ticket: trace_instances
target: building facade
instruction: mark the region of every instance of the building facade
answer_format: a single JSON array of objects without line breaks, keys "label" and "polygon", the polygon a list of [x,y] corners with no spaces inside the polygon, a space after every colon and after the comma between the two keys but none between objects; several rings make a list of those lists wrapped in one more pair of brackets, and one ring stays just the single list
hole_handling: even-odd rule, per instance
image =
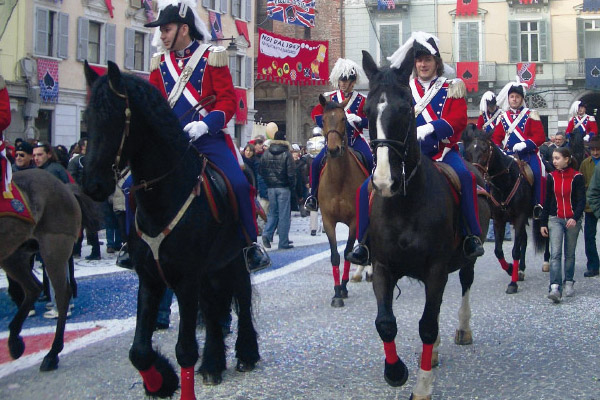
[{"label": "building facade", "polygon": [[[84,59],[99,70],[105,69],[108,61],[113,61],[124,71],[143,77],[149,77],[150,60],[155,51],[151,43],[153,31],[142,26],[157,15],[155,1],[131,0],[8,0],[0,4],[0,72],[6,80],[11,101],[12,122],[4,136],[11,142],[20,137],[69,146],[80,138],[86,136],[85,114],[87,91],[83,68]],[[219,13],[221,39],[212,42],[228,48],[229,62],[235,87],[246,91],[246,104],[249,122],[253,120],[253,62],[249,44],[253,42],[253,0],[203,0],[198,2],[198,13],[210,29],[212,23],[208,13]],[[227,128],[239,143],[247,141],[252,131],[252,125],[245,122],[238,124],[234,117]]]}]

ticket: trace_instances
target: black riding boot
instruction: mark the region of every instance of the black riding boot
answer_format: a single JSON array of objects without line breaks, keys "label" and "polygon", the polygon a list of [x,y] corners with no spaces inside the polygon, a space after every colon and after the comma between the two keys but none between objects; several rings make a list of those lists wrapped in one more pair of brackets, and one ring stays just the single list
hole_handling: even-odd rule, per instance
[{"label": "black riding boot", "polygon": [[484,254],[484,249],[481,241],[479,237],[474,235],[470,235],[465,237],[463,244],[463,252],[467,258],[476,258]]},{"label": "black riding boot", "polygon": [[311,195],[306,199],[304,207],[309,211],[318,211],[318,202],[316,197],[312,195]]},{"label": "black riding boot", "polygon": [[253,245],[244,249],[245,256],[247,268],[250,273],[259,271],[268,267],[271,265],[271,261],[267,253],[260,248],[257,244],[253,244]]},{"label": "black riding boot", "polygon": [[346,257],[347,260],[354,264],[359,265],[365,266],[370,264],[370,253],[368,248],[366,244],[358,244]]}]

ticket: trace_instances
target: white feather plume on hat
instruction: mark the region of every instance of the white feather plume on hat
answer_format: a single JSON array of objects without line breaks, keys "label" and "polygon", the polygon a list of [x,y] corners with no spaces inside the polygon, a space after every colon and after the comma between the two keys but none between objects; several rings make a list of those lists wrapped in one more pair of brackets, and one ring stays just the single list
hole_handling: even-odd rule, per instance
[{"label": "white feather plume on hat", "polygon": [[487,110],[487,102],[493,99],[494,98],[496,98],[496,95],[491,91],[486,91],[482,96],[480,103],[480,111],[482,112],[486,112]]},{"label": "white feather plume on hat", "polygon": [[579,106],[581,103],[581,101],[575,101],[571,106],[569,112],[569,114],[571,117],[577,115]]},{"label": "white feather plume on hat", "polygon": [[[157,0],[157,4],[158,14],[156,18],[157,20],[160,16],[160,12],[168,6],[187,6],[192,12],[194,17],[195,27],[203,37],[203,42],[206,44],[211,36],[211,34],[206,25],[200,18],[197,12],[197,0]],[[152,45],[156,47],[158,52],[161,53],[166,51],[160,38],[161,34],[160,31],[160,27],[156,27],[155,30],[152,41]]]},{"label": "white feather plume on hat", "polygon": [[364,73],[361,67],[355,62],[349,59],[339,58],[336,62],[330,74],[329,79],[330,83],[334,86],[338,86],[338,81],[342,78],[347,78],[352,75],[356,75],[356,84],[360,83],[364,78]]},{"label": "white feather plume on hat", "polygon": [[[504,86],[497,96],[497,104],[501,109],[505,111],[509,109],[508,98],[509,91],[512,87],[523,86],[523,93],[526,94],[526,89],[528,89],[528,84],[524,82],[520,82],[519,76],[516,76],[516,80],[508,83]],[[523,106],[526,107],[525,99],[523,99]]]}]

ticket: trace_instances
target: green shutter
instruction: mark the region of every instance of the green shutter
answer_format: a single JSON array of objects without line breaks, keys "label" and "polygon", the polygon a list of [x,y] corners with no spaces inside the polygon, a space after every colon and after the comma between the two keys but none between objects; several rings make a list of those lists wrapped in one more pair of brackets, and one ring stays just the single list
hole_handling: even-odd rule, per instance
[{"label": "green shutter", "polygon": [[116,24],[105,24],[105,53],[106,61],[116,62]]},{"label": "green shutter", "polygon": [[58,13],[58,48],[57,55],[59,58],[66,59],[68,58],[68,37],[69,39],[68,31],[68,27],[69,15],[61,12],[62,13]]},{"label": "green shutter", "polygon": [[458,57],[458,61],[466,61],[468,58],[468,49],[467,40],[468,24],[463,22],[458,24],[458,46],[459,52]]},{"label": "green shutter", "polygon": [[469,57],[469,61],[479,61],[479,23],[475,22],[470,22],[468,28],[468,37]]},{"label": "green shutter", "polygon": [[[252,20],[252,1],[250,0],[245,0],[246,13],[245,18],[246,21],[251,22]],[[242,4],[243,6],[243,3]]]},{"label": "green shutter", "polygon": [[78,17],[78,37],[77,56],[77,60],[82,61],[86,60],[88,56],[89,27],[89,19],[82,17]]},{"label": "green shutter", "polygon": [[126,69],[133,70],[135,67],[135,31],[129,28],[125,28],[125,49],[124,66]]},{"label": "green shutter", "polygon": [[44,56],[48,56],[48,38],[49,22],[48,24],[49,16],[49,12],[47,9],[39,8],[36,11],[36,31],[35,50],[35,54]]},{"label": "green shutter", "polygon": [[540,59],[541,62],[545,62],[549,61],[550,57],[549,39],[548,30],[548,22],[544,20],[538,22],[540,34],[539,37]]},{"label": "green shutter", "polygon": [[585,59],[585,34],[584,19],[580,18],[577,18],[577,55],[578,59]]},{"label": "green shutter", "polygon": [[519,42],[519,32],[520,30],[518,21],[509,21],[509,62],[519,62],[519,52],[520,54],[519,47],[520,49]]}]

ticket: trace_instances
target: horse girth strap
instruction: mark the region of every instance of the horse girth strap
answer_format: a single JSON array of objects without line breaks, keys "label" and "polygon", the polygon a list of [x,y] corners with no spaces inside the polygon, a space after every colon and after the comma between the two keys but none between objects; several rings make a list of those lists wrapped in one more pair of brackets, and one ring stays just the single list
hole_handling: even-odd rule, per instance
[{"label": "horse girth strap", "polygon": [[157,235],[153,237],[143,232],[139,226],[136,214],[135,222],[137,234],[151,249],[157,268],[159,275],[166,285],[171,288],[166,278],[159,261],[159,252],[160,246],[164,240],[172,231],[177,225],[188,209],[194,199],[200,195],[204,171],[207,164],[206,156],[203,160],[202,170],[201,171],[199,180],[192,190],[190,194],[171,222]]}]

